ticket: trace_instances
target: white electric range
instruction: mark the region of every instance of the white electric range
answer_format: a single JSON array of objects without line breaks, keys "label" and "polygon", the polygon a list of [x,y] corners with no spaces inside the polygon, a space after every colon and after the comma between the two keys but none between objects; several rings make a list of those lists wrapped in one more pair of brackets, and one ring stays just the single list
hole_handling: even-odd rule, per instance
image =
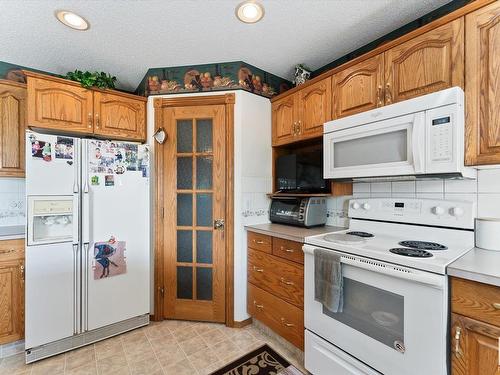
[{"label": "white electric range", "polygon": [[[356,374],[415,375],[429,374],[444,375],[448,372],[447,338],[448,328],[448,284],[445,267],[474,247],[474,223],[473,204],[467,202],[421,199],[372,198],[349,201],[349,212],[350,222],[348,230],[306,238],[304,247],[305,259],[305,367],[315,375],[352,375]],[[339,256],[342,265],[343,287],[343,310],[334,314],[314,299],[314,252],[316,248],[330,250]]]}]

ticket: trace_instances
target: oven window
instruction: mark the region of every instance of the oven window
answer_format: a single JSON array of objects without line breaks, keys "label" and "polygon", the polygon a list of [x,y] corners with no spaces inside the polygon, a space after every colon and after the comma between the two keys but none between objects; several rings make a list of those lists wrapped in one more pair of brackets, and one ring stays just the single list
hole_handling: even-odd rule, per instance
[{"label": "oven window", "polygon": [[336,168],[387,163],[398,162],[403,162],[408,160],[407,141],[407,129],[397,130],[386,133],[363,137],[350,140],[334,142],[334,167]]},{"label": "oven window", "polygon": [[323,314],[328,316],[398,351],[404,351],[404,297],[354,280],[348,278],[344,278],[344,299],[342,312],[334,313],[323,306]]}]

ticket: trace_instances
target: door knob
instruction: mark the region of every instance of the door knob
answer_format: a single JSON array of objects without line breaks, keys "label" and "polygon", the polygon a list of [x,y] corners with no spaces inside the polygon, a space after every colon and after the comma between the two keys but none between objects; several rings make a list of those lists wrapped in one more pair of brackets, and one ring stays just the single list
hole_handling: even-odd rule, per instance
[{"label": "door knob", "polygon": [[223,230],[225,225],[225,223],[224,219],[215,219],[214,222],[214,229],[219,230]]}]

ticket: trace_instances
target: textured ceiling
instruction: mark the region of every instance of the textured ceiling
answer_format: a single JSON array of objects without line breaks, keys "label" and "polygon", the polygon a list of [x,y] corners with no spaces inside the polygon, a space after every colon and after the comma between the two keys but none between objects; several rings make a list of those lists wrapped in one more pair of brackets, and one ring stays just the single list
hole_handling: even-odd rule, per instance
[{"label": "textured ceiling", "polygon": [[[108,71],[118,77],[120,88],[135,89],[148,68],[242,60],[284,78],[291,78],[293,64],[303,63],[315,69],[445,4],[450,0],[261,0],[266,12],[263,20],[256,24],[243,24],[234,17],[234,8],[242,0],[71,0],[0,0],[0,60],[61,74],[73,69]],[[86,18],[92,26],[88,32],[70,30],[55,19],[54,11],[60,9],[71,10]]]}]

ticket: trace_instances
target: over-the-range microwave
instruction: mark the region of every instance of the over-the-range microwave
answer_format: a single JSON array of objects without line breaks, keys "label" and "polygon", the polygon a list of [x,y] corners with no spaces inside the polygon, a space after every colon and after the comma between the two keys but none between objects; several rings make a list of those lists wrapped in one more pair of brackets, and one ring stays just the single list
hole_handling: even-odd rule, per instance
[{"label": "over-the-range microwave", "polygon": [[476,178],[476,169],[464,167],[464,94],[462,88],[454,87],[444,90],[350,116],[325,123],[323,140],[324,146],[324,177],[328,179],[357,181],[390,180],[425,178]]}]

